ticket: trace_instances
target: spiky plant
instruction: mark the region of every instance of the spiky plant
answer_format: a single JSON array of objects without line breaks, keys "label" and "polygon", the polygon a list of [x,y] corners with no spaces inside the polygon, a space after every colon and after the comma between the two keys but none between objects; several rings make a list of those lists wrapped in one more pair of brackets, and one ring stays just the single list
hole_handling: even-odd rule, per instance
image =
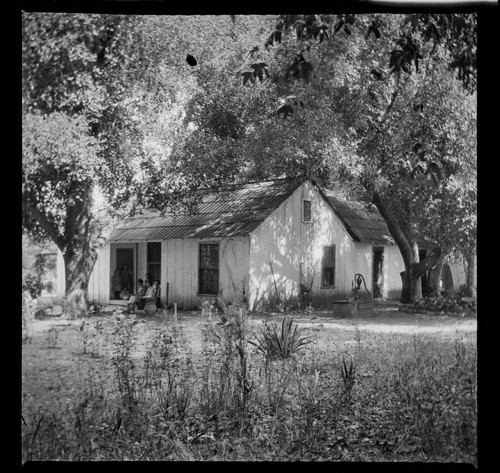
[{"label": "spiky plant", "polygon": [[297,324],[293,325],[293,320],[289,317],[284,317],[280,328],[277,324],[267,325],[267,323],[262,335],[256,337],[256,342],[248,341],[253,345],[268,358],[272,358],[287,359],[303,349],[310,342],[309,337],[303,335],[303,329],[300,329]]}]

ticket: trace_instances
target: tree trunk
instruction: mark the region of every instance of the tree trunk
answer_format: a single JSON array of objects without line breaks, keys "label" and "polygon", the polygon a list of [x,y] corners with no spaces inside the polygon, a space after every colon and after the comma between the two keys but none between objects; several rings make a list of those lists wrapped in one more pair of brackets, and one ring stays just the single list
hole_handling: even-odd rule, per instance
[{"label": "tree trunk", "polygon": [[390,204],[382,196],[375,192],[373,195],[373,201],[384,219],[392,236],[397,244],[402,256],[405,267],[405,271],[401,272],[402,284],[402,290],[400,300],[401,303],[413,303],[422,297],[421,277],[425,272],[434,267],[441,255],[441,250],[437,247],[428,252],[425,258],[420,263],[419,256],[418,246],[409,229],[402,226],[391,210]]},{"label": "tree trunk", "polygon": [[96,260],[96,254],[85,247],[68,252],[63,255],[65,268],[66,294],[66,299],[63,312],[63,317],[72,318],[87,315],[88,301],[88,284],[92,270]]},{"label": "tree trunk", "polygon": [[93,267],[97,258],[97,248],[96,241],[99,241],[99,235],[94,235],[92,231],[97,231],[95,224],[91,226],[92,216],[90,212],[91,196],[91,188],[89,185],[80,198],[74,200],[71,206],[68,205],[64,239],[65,246],[61,249],[65,265],[66,299],[63,311],[63,316],[70,318],[87,315],[88,301],[88,284]]},{"label": "tree trunk", "polygon": [[414,276],[411,265],[409,270],[407,269],[401,273],[402,283],[402,290],[400,300],[401,303],[410,303],[422,298],[421,276]]},{"label": "tree trunk", "polygon": [[429,272],[429,289],[431,295],[439,295],[440,291],[440,282],[442,274],[443,267],[445,262],[445,255],[441,255],[438,260],[436,264]]},{"label": "tree trunk", "polygon": [[476,281],[475,260],[475,255],[470,253],[466,257],[466,273],[467,295],[470,297],[476,297],[477,295]]}]

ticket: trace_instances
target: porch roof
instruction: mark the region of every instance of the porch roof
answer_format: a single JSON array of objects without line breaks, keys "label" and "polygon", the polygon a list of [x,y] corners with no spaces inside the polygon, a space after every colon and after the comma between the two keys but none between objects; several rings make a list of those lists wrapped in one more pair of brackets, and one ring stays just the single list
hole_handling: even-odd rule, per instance
[{"label": "porch roof", "polygon": [[162,215],[158,212],[146,211],[140,214],[125,219],[119,223],[110,236],[109,241],[138,241],[195,238],[195,239],[217,237],[244,236],[250,234],[275,209],[293,193],[301,183],[284,179],[231,185],[213,189],[202,189],[198,191],[201,197],[201,202],[195,215],[185,211]]}]

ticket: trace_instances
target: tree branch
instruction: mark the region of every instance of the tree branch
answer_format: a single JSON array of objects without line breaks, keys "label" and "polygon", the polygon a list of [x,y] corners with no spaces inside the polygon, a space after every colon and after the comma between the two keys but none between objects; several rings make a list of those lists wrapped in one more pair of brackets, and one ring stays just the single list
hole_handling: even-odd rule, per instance
[{"label": "tree branch", "polygon": [[23,196],[22,205],[22,211],[29,213],[32,217],[36,219],[42,228],[47,234],[54,242],[63,253],[66,245],[66,240],[59,234],[57,229],[50,221],[46,215],[37,208],[30,203],[28,199]]},{"label": "tree branch", "polygon": [[434,267],[438,262],[441,256],[442,252],[441,248],[435,246],[426,256],[422,261],[414,265],[413,268],[414,274],[417,276],[422,275],[426,272]]},{"label": "tree branch", "polygon": [[410,265],[413,253],[411,245],[407,237],[400,224],[390,211],[387,204],[383,198],[378,192],[374,191],[373,194],[373,202],[386,222],[390,232],[397,244],[401,252],[405,265]]}]

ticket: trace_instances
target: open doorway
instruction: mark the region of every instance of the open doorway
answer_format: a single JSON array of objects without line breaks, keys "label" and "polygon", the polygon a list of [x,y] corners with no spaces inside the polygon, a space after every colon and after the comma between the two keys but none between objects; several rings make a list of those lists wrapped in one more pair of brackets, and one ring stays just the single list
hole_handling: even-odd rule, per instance
[{"label": "open doorway", "polygon": [[[133,292],[135,287],[134,283],[135,279],[134,270],[134,248],[115,248],[115,263],[113,268],[112,266],[112,275],[116,270],[120,271],[121,277],[121,288],[127,288],[129,292]],[[117,299],[116,294],[114,290],[112,290],[110,296],[111,299]]]},{"label": "open doorway", "polygon": [[373,247],[373,255],[372,278],[372,293],[374,299],[383,299],[383,292],[384,276],[383,272],[384,252],[384,247]]}]

